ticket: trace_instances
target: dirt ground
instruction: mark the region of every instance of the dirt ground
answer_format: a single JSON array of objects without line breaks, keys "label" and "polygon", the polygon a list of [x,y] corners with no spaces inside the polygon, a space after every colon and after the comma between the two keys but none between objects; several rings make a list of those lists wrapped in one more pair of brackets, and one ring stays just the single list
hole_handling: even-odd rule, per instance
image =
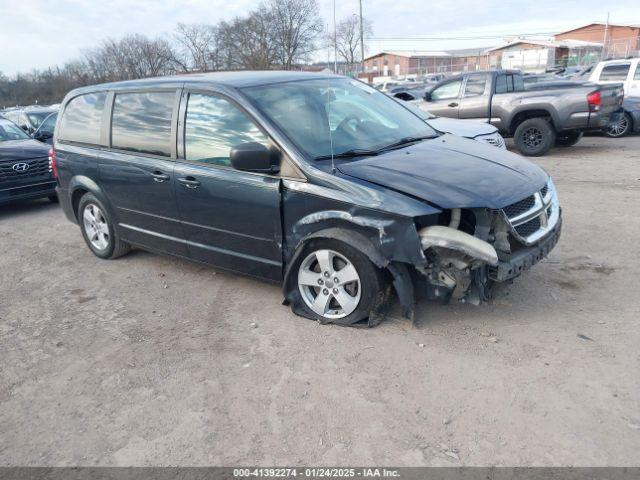
[{"label": "dirt ground", "polygon": [[564,211],[563,237],[549,258],[500,291],[494,302],[481,306],[419,304],[414,325],[396,315],[375,329],[356,329],[321,325],[293,315],[282,303],[280,287],[171,258],[136,252],[113,262],[95,258],[85,246],[78,228],[68,222],[59,207],[40,201],[0,209],[0,465],[385,465],[638,466],[640,459],[640,136],[625,139],[585,138],[575,148],[557,149],[537,162],[554,176]]}]

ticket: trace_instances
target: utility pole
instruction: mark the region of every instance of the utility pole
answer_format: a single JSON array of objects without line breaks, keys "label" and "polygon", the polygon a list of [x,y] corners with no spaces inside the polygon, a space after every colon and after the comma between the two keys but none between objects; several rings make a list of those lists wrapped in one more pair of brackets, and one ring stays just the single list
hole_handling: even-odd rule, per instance
[{"label": "utility pole", "polygon": [[603,46],[601,58],[601,60],[605,60],[606,46],[608,32],[609,22],[609,12],[607,12],[607,18],[604,31]]},{"label": "utility pole", "polygon": [[359,8],[360,32],[361,54],[361,70],[364,74],[364,57],[365,53],[364,42],[364,32],[363,21],[362,4],[362,0],[359,0]]}]

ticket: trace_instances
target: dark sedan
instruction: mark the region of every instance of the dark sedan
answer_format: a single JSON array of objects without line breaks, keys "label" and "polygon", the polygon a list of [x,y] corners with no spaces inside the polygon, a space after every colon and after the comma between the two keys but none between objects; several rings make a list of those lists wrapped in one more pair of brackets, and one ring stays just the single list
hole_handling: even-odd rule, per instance
[{"label": "dark sedan", "polygon": [[622,137],[633,132],[640,132],[640,97],[630,97],[624,99],[622,106],[624,114],[619,121],[611,124],[609,126],[604,132],[606,136],[614,138]]},{"label": "dark sedan", "polygon": [[47,197],[52,201],[57,201],[55,190],[56,183],[53,176],[49,160],[49,146],[31,138],[19,127],[11,121],[4,119],[0,119],[0,204],[10,203],[18,200]]}]

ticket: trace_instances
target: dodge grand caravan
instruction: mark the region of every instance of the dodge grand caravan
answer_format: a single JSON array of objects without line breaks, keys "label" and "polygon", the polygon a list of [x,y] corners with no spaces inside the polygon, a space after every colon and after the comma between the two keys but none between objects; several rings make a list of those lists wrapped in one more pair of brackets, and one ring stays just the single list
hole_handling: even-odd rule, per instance
[{"label": "dodge grand caravan", "polygon": [[89,249],[99,257],[112,260],[135,246],[282,283],[285,300],[295,313],[325,323],[376,325],[383,317],[394,290],[406,316],[412,317],[415,297],[476,303],[489,297],[493,284],[514,278],[546,256],[560,238],[561,212],[553,181],[543,170],[513,153],[447,134],[439,134],[401,103],[356,80],[329,74],[273,72],[231,72],[120,82],[76,89],[65,97],[55,130],[53,158],[60,200],[68,218],[79,225]]}]

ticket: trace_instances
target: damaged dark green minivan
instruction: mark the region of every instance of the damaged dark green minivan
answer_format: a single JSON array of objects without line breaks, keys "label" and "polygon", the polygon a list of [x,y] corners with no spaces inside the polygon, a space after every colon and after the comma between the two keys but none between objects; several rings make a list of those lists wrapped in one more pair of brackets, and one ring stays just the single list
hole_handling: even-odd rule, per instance
[{"label": "damaged dark green minivan", "polygon": [[433,299],[474,302],[488,299],[493,284],[512,279],[547,255],[559,239],[562,215],[553,182],[543,170],[515,154],[463,138],[438,133],[403,105],[361,82],[339,76],[293,72],[227,72],[122,82],[82,88],[68,93],[61,107],[50,157],[58,183],[58,195],[68,218],[79,225],[90,251],[104,259],[117,258],[133,247],[169,254],[282,283],[285,299],[297,314],[326,323],[374,325],[382,319],[392,296],[396,295],[406,316],[412,316],[417,294]]}]

